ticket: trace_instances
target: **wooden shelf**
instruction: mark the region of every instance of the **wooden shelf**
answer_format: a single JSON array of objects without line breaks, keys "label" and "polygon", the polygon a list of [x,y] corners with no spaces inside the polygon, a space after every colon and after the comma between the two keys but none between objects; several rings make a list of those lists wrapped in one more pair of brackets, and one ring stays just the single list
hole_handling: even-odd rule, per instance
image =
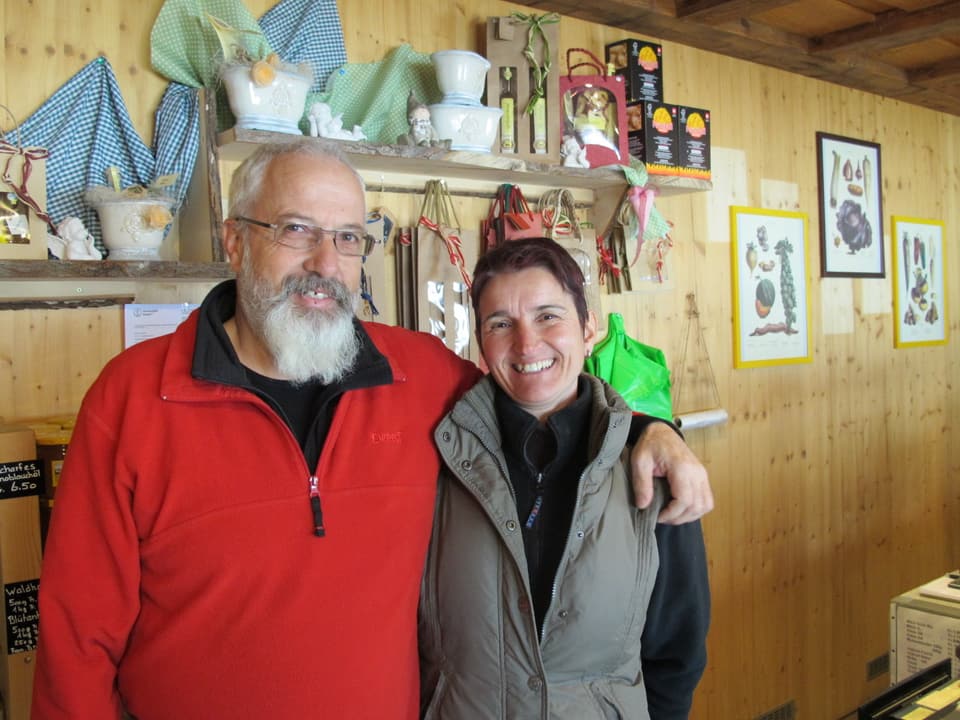
[{"label": "wooden shelf", "polygon": [[203,263],[189,263],[170,261],[73,261],[48,260],[0,260],[0,279],[11,280],[103,279],[174,280],[215,280],[233,277],[234,273],[228,264],[219,262]]},{"label": "wooden shelf", "polygon": [[[359,171],[389,171],[393,173],[544,186],[563,186],[595,190],[625,186],[624,173],[615,166],[588,169],[567,167],[497,154],[459,152],[438,148],[375,144],[363,142],[321,139],[317,142],[335,143],[341,147]],[[304,136],[266,131],[232,128],[219,134],[217,140],[220,159],[240,163],[256,146],[268,143],[290,143],[301,140]],[[664,195],[669,195],[711,190],[711,181],[677,176],[651,176],[649,181]]]},{"label": "wooden shelf", "polygon": [[[318,142],[331,142],[339,144],[360,172],[388,172],[403,175],[436,177],[493,183],[509,183],[550,187],[560,186],[593,191],[625,187],[625,176],[616,166],[590,169],[572,168],[503,155],[452,151],[445,149],[319,139]],[[233,270],[224,262],[128,261],[0,260],[0,280],[119,279],[148,280],[217,280],[233,277]],[[213,181],[208,193],[212,215],[210,229],[212,238],[219,238],[222,220],[219,216],[219,178],[214,170],[222,160],[240,162],[259,145],[267,143],[289,143],[300,140],[302,135],[233,128],[216,136],[217,147],[209,167],[198,161],[195,173],[208,171],[207,181]],[[650,182],[665,196],[712,190],[711,181],[675,176],[650,176]]]}]

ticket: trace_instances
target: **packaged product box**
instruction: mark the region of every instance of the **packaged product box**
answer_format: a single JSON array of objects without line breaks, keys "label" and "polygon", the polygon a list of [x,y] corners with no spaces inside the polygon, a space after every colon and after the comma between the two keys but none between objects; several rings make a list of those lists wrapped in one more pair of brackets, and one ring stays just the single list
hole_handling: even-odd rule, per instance
[{"label": "packaged product box", "polygon": [[662,45],[639,39],[625,39],[605,46],[605,60],[615,73],[624,76],[626,83],[626,98],[628,102],[647,101],[657,102],[663,99]]},{"label": "packaged product box", "polygon": [[35,436],[31,428],[20,426],[2,426],[0,430],[0,582],[2,586],[4,627],[0,632],[0,694],[3,698],[5,720],[29,720],[38,631],[38,604],[37,599],[41,561],[38,496],[42,485],[40,466],[36,458]]},{"label": "packaged product box", "polygon": [[558,52],[559,44],[559,22],[539,23],[530,48],[533,58],[540,68],[549,66],[550,71],[541,75],[540,99],[530,106],[531,113],[526,112],[531,101],[537,94],[537,74],[531,66],[530,55],[524,53],[528,48],[530,24],[513,16],[487,17],[486,30],[486,57],[492,66],[487,72],[486,105],[503,109],[499,130],[492,149],[493,154],[511,155],[548,164],[559,164],[561,143]]},{"label": "packaged product box", "polygon": [[628,145],[630,154],[645,163],[648,174],[661,175],[676,175],[678,170],[677,116],[678,110],[676,105],[659,102],[640,101],[627,104]]},{"label": "packaged product box", "polygon": [[677,109],[677,126],[679,175],[707,180],[711,180],[710,149],[711,145],[710,118],[710,110],[680,105]]}]

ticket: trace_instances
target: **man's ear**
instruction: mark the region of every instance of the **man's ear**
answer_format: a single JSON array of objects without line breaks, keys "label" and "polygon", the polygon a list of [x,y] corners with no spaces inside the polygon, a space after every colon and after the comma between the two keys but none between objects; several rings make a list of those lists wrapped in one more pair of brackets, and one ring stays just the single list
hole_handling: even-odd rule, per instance
[{"label": "man's ear", "polygon": [[225,256],[234,272],[239,273],[241,265],[242,254],[245,249],[238,222],[231,219],[224,222],[221,240]]}]

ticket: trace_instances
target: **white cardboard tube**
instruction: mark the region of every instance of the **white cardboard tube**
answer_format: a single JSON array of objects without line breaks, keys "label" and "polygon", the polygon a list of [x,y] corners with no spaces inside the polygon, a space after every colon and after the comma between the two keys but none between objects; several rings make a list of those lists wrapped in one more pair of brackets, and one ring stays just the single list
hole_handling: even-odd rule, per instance
[{"label": "white cardboard tube", "polygon": [[723,408],[689,413],[680,415],[675,418],[675,424],[682,430],[690,430],[725,423],[728,419],[728,413]]}]

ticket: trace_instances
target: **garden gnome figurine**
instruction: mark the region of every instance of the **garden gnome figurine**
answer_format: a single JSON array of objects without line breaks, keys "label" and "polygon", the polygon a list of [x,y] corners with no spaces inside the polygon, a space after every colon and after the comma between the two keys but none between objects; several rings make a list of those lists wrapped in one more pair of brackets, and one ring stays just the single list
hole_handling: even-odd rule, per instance
[{"label": "garden gnome figurine", "polygon": [[407,117],[410,129],[408,134],[399,136],[396,144],[423,146],[435,146],[441,144],[436,132],[432,125],[429,108],[418,100],[412,90],[407,99]]}]

